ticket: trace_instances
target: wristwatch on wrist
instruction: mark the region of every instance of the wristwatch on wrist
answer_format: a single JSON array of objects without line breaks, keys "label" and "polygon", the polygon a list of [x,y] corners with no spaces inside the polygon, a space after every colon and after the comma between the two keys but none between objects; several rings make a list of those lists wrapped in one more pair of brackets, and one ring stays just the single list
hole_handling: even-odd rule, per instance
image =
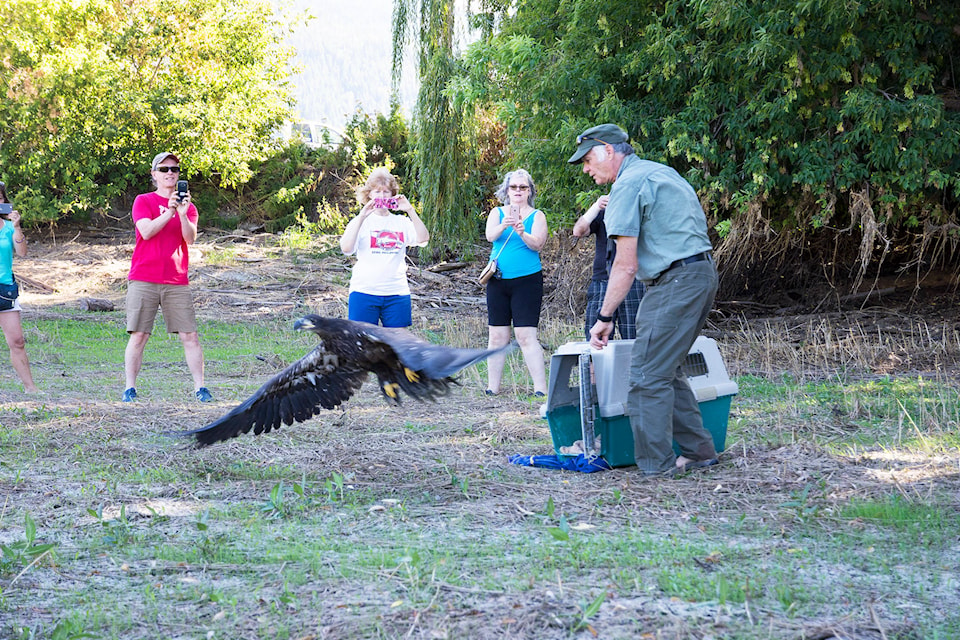
[{"label": "wristwatch on wrist", "polygon": [[598,312],[597,316],[597,320],[604,323],[608,323],[612,322],[613,318],[612,316],[606,316],[599,312]]}]

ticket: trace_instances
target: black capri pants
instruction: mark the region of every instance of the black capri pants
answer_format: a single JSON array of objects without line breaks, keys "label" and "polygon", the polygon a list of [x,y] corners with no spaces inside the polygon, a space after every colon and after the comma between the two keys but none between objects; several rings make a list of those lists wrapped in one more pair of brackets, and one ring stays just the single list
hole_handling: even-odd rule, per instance
[{"label": "black capri pants", "polygon": [[543,294],[543,275],[541,270],[533,274],[510,279],[492,279],[488,282],[486,291],[488,314],[488,325],[493,326],[508,326],[512,323],[514,327],[538,327]]}]

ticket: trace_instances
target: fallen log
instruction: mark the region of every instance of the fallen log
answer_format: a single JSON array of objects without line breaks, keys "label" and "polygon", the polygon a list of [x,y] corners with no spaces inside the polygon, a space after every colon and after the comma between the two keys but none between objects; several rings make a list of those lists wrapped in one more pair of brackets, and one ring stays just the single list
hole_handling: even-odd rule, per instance
[{"label": "fallen log", "polygon": [[841,303],[845,303],[857,301],[864,301],[872,297],[892,294],[897,292],[898,288],[896,286],[880,289],[871,289],[867,291],[850,294],[842,296],[839,299]]},{"label": "fallen log", "polygon": [[80,309],[84,311],[113,311],[115,308],[113,302],[105,299],[87,298],[81,298],[79,302]]},{"label": "fallen log", "polygon": [[417,267],[410,270],[409,275],[414,277],[418,277],[436,284],[446,285],[450,285],[450,279],[447,277],[439,274],[433,273],[425,269]]},{"label": "fallen log", "polygon": [[18,283],[26,285],[30,288],[39,290],[44,293],[55,293],[56,289],[39,281],[24,275],[17,273],[15,277]]},{"label": "fallen log", "polygon": [[440,262],[428,268],[428,271],[436,273],[461,269],[470,266],[471,263],[463,262]]}]

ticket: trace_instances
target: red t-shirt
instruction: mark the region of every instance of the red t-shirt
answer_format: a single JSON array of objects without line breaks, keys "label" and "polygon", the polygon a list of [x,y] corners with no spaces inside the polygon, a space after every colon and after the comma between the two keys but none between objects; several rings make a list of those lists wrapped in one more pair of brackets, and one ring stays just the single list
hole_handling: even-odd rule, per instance
[{"label": "red t-shirt", "polygon": [[[188,246],[182,235],[179,216],[174,215],[158,233],[149,239],[143,239],[138,229],[136,231],[136,242],[132,257],[128,280],[134,280],[162,284],[187,285],[189,262]],[[154,219],[160,216],[167,207],[168,200],[154,192],[138,195],[133,205],[132,216],[135,225],[139,219]],[[191,202],[186,213],[189,220],[196,225],[198,218],[198,211]]]}]

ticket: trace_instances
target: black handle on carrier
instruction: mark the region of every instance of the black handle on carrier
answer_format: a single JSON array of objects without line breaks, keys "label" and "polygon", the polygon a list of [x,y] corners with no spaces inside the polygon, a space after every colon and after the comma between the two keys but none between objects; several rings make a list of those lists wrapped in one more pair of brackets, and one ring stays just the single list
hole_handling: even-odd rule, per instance
[{"label": "black handle on carrier", "polygon": [[592,457],[595,449],[595,400],[591,373],[592,367],[592,359],[590,351],[585,351],[579,355],[579,375],[580,381],[579,388],[581,424],[584,453],[585,457]]}]

